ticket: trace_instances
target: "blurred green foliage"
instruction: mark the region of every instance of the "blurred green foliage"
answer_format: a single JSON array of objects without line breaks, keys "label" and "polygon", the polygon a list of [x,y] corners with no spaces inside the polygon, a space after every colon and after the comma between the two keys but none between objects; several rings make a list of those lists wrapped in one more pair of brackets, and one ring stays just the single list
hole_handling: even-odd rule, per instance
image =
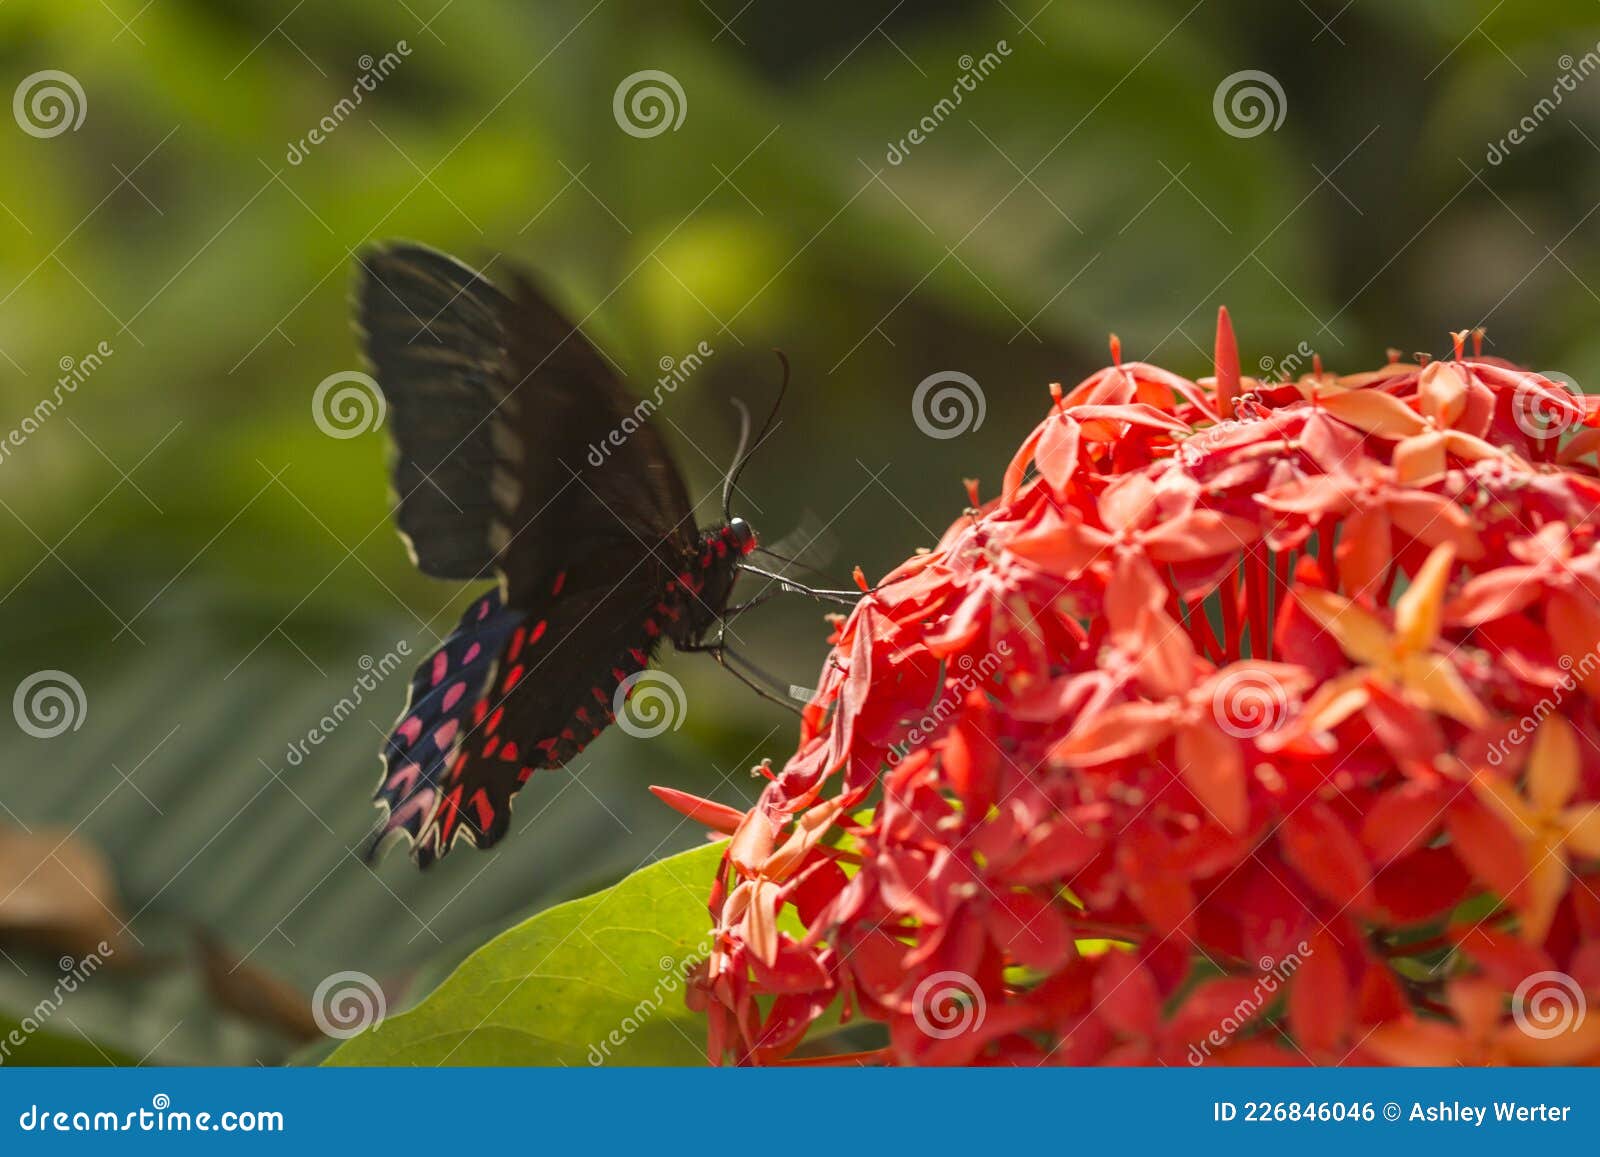
[{"label": "blurred green foliage", "polygon": [[[7,631],[0,690],[45,667],[72,672],[87,693],[83,727],[52,741],[9,732],[0,749],[0,798],[13,823],[73,825],[112,856],[134,924],[183,959],[184,929],[199,926],[306,990],[340,967],[396,978],[473,944],[517,913],[580,892],[700,837],[642,794],[657,779],[735,802],[755,794],[744,768],[792,748],[793,722],[702,661],[668,658],[690,694],[686,729],[651,745],[611,734],[589,749],[578,782],[539,787],[502,853],[454,856],[426,880],[395,858],[373,877],[347,853],[365,832],[376,742],[404,699],[396,682],[298,767],[284,753],[356,680],[359,660],[408,639],[419,652],[450,625],[467,592],[414,575],[388,525],[383,437],[327,438],[311,420],[311,392],[327,375],[359,366],[345,307],[353,254],[383,237],[416,237],[490,269],[513,260],[534,268],[606,351],[640,383],[706,341],[716,352],[659,415],[696,494],[713,494],[737,433],[730,397],[761,407],[776,388],[776,345],[796,366],[781,432],[746,476],[743,512],[770,541],[813,514],[839,547],[823,571],[836,585],[856,562],[875,575],[934,538],[964,505],[963,475],[992,491],[1010,451],[1043,409],[1049,379],[1075,381],[1103,362],[1105,333],[1118,331],[1128,355],[1204,374],[1217,304],[1232,308],[1249,364],[1314,348],[1334,367],[1365,368],[1387,347],[1442,350],[1448,328],[1485,323],[1494,351],[1585,381],[1600,363],[1596,178],[1600,171],[1600,79],[1579,84],[1499,165],[1486,154],[1600,38],[1589,0],[1246,3],[1242,0],[750,4],[729,0],[451,3],[447,0],[9,2],[0,7],[0,74],[7,94],[45,68],[71,73],[87,98],[81,128],[40,139],[0,118],[0,433],[20,429],[63,372],[105,342],[113,353],[0,461],[0,595]],[[117,990],[150,1023],[84,1032],[151,1059],[280,1059],[289,1046],[237,1031],[188,984],[146,977]],[[818,606],[791,598],[739,623],[741,648],[784,680],[809,686],[825,651]],[[978,379],[988,404],[983,426],[955,439],[929,439],[911,418],[912,390],[930,374],[957,369]],[[670,72],[687,101],[681,127],[643,140],[618,127],[612,97],[622,79],[644,68]],[[1220,130],[1212,100],[1223,79],[1246,68],[1270,72],[1285,93],[1281,127],[1242,139]],[[410,54],[297,164],[288,153],[401,40]],[[887,154],[1000,41],[1008,54],[897,164]]]}]

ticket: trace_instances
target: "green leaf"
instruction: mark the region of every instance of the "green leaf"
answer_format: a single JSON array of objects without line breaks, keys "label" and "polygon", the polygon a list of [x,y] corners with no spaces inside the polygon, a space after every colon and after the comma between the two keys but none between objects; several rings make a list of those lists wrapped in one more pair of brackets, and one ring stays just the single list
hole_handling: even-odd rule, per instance
[{"label": "green leaf", "polygon": [[31,1019],[16,1020],[0,1015],[0,1065],[50,1067],[93,1067],[105,1065],[123,1066],[139,1064],[137,1057],[114,1050],[108,1051],[86,1037],[76,1037],[48,1029],[39,1029]]},{"label": "green leaf", "polygon": [[683,968],[706,953],[709,927],[706,899],[725,841],[658,861],[602,892],[543,911],[482,946],[421,1003],[345,1043],[325,1063],[335,1065],[691,1065],[704,1063],[705,1022],[684,1004]]}]

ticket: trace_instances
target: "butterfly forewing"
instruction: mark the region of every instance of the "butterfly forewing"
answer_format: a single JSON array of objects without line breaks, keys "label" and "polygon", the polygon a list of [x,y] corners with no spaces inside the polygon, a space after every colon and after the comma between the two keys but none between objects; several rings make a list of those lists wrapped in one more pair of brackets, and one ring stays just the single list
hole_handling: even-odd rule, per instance
[{"label": "butterfly forewing", "polygon": [[528,580],[536,583],[551,560],[564,558],[578,544],[615,540],[619,546],[657,555],[671,569],[680,555],[695,549],[696,528],[684,485],[655,427],[647,421],[654,408],[632,397],[601,354],[527,281],[519,278],[507,325],[508,361],[518,446],[525,457],[502,481],[506,497],[516,496],[515,513],[503,529],[504,570],[514,597]]},{"label": "butterfly forewing", "polygon": [[394,442],[393,478],[397,526],[421,571],[439,578],[468,579],[492,574],[496,554],[490,538],[498,511],[492,492],[496,436],[505,389],[505,344],[503,320],[510,303],[496,288],[464,266],[431,250],[409,246],[365,254],[357,294],[357,319],[368,358],[388,402],[386,425]]}]

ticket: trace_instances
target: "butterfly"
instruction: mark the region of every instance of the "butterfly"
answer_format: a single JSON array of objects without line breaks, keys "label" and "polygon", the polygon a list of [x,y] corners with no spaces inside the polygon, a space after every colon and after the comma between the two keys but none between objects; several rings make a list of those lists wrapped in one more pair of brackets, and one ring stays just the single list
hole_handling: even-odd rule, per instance
[{"label": "butterfly", "polygon": [[723,524],[699,531],[682,477],[651,422],[652,403],[633,396],[595,347],[519,272],[505,291],[447,255],[414,244],[395,244],[362,254],[354,309],[366,356],[388,406],[397,527],[416,566],[426,575],[449,580],[497,579],[496,586],[470,603],[453,632],[417,667],[405,710],[381,750],[384,768],[374,799],[382,814],[368,857],[392,841],[407,840],[419,865],[426,868],[463,839],[481,849],[495,844],[509,829],[512,799],[535,772],[564,766],[610,724],[664,639],[680,650],[722,652],[720,636],[741,562],[758,547],[749,523],[728,514],[728,497],[745,461],[746,437],[723,489]]}]

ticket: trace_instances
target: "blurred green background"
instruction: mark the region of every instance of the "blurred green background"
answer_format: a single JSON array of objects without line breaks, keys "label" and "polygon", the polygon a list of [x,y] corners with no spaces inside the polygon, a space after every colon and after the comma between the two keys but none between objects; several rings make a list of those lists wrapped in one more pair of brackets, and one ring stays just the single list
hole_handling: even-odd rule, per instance
[{"label": "blurred green background", "polygon": [[[391,678],[298,766],[287,749],[400,640],[420,655],[452,624],[470,590],[418,577],[389,526],[384,436],[332,439],[312,420],[311,393],[327,375],[360,367],[345,305],[353,251],[384,237],[418,238],[490,269],[514,260],[535,268],[608,354],[642,384],[705,341],[714,352],[658,415],[697,496],[714,492],[737,435],[731,397],[762,408],[777,385],[776,346],[796,368],[781,431],[746,475],[744,513],[768,540],[823,527],[822,577],[838,586],[857,562],[876,575],[932,539],[964,506],[964,475],[992,491],[1012,449],[1042,411],[1048,380],[1076,381],[1103,363],[1108,330],[1131,356],[1205,374],[1216,305],[1230,305],[1250,368],[1316,349],[1336,369],[1381,363],[1384,347],[1443,351],[1448,329],[1484,323],[1494,351],[1584,382],[1600,364],[1600,79],[1577,75],[1600,38],[1600,12],[1590,0],[1262,3],[1044,0],[599,2],[11,0],[0,7],[0,89],[11,95],[42,69],[64,71],[82,88],[82,125],[50,136],[22,131],[27,107],[0,121],[0,440],[1,692],[43,669],[68,672],[85,692],[76,728],[49,739],[0,728],[0,893],[0,1029],[29,1015],[88,937],[118,937],[117,966],[71,996],[10,1060],[281,1062],[306,1033],[293,1012],[323,977],[350,968],[379,977],[394,1008],[495,928],[701,838],[643,791],[661,781],[737,803],[755,796],[749,765],[792,750],[795,723],[696,656],[666,658],[689,692],[686,726],[650,742],[608,732],[566,772],[536,777],[500,850],[458,853],[424,878],[398,855],[371,873],[350,853],[368,829],[378,741],[404,702],[403,678]],[[811,686],[826,648],[820,607],[788,598],[739,623],[742,649],[786,682]],[[983,425],[949,439],[927,437],[912,416],[912,393],[931,374],[971,374],[985,397]],[[613,96],[639,70],[668,72],[682,91],[681,125],[647,137],[623,131]],[[1225,129],[1213,110],[1219,86],[1244,69],[1270,74],[1273,127]],[[31,429],[24,422],[103,341],[111,353]],[[334,110],[388,52],[396,63],[347,116]],[[293,148],[330,114],[337,127],[292,161]],[[1536,120],[1524,140],[1489,154],[1525,116]],[[113,884],[81,878],[101,855]],[[892,155],[925,116],[934,130]]]}]

